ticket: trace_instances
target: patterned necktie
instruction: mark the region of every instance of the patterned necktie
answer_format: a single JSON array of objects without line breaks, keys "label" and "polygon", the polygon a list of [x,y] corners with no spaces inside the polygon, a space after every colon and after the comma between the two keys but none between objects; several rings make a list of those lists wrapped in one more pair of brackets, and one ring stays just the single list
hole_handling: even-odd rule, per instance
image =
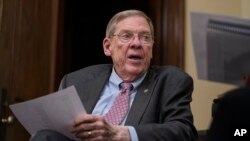
[{"label": "patterned necktie", "polygon": [[119,85],[121,89],[121,90],[119,94],[116,98],[112,106],[105,116],[104,117],[106,121],[113,124],[113,125],[117,125],[121,124],[121,123],[125,117],[129,109],[130,103],[130,92],[133,88],[133,85],[130,83],[123,82]]}]

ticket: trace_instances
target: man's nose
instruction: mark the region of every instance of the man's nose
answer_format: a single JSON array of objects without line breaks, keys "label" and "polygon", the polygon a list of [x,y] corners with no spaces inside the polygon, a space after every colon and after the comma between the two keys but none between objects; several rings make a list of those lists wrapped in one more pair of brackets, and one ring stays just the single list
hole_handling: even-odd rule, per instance
[{"label": "man's nose", "polygon": [[136,44],[141,44],[141,41],[139,36],[137,35],[135,35],[132,39],[131,43]]},{"label": "man's nose", "polygon": [[140,40],[139,36],[134,36],[134,37],[131,42],[130,45],[132,48],[141,48],[142,46],[141,40]]}]

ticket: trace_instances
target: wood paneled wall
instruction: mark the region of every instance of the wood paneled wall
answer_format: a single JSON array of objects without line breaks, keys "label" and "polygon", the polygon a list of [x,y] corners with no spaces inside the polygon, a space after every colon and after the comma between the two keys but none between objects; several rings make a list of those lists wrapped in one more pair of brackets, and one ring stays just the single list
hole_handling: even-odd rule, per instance
[{"label": "wood paneled wall", "polygon": [[[3,0],[2,3],[2,19],[0,37],[0,88],[6,90],[7,98],[4,106],[0,107],[8,109],[1,118],[5,118],[12,115],[8,107],[8,104],[24,101],[47,94],[50,92],[54,91],[54,85],[56,54],[57,18],[57,7],[57,1],[45,0]],[[16,140],[21,141],[28,141],[29,135],[16,119],[12,124],[4,124],[6,131],[5,141],[12,141]],[[34,115],[26,115],[30,117]]]},{"label": "wood paneled wall", "polygon": [[152,64],[163,65],[174,65],[183,68],[184,66],[184,35],[185,28],[184,30],[185,24],[185,14],[184,10],[185,6],[185,0],[149,0],[151,6],[149,11],[151,14],[152,20],[154,21],[156,32],[156,40],[155,44],[153,60]]}]

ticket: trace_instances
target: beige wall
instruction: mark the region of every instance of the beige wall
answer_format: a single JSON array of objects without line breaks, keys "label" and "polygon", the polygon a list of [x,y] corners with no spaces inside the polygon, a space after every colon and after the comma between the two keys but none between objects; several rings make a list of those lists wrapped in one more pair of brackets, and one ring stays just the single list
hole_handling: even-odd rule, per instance
[{"label": "beige wall", "polygon": [[186,43],[185,44],[186,49],[185,54],[185,68],[186,72],[192,76],[194,80],[194,84],[193,103],[192,101],[191,106],[194,116],[194,124],[198,130],[203,130],[208,128],[210,124],[211,118],[211,108],[214,97],[215,99],[219,95],[231,89],[235,88],[237,87],[233,85],[223,84],[205,80],[201,80],[197,78],[197,74],[194,55],[194,50],[193,50],[191,33],[190,16],[190,12],[200,12],[212,14],[216,14],[228,16],[237,16],[249,18],[250,16],[250,0],[186,0],[186,32],[185,39]]},{"label": "beige wall", "polygon": [[242,7],[241,10],[242,8],[241,14],[242,12],[242,17],[245,18],[250,19],[250,0],[241,0],[242,2],[241,1],[242,5],[241,3]]}]

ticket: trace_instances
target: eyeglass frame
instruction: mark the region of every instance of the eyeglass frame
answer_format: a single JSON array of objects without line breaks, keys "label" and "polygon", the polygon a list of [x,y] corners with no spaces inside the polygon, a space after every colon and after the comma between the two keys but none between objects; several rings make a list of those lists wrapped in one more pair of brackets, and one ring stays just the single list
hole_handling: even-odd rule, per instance
[{"label": "eyeglass frame", "polygon": [[[128,32],[123,32],[116,34],[111,35],[113,36],[117,36],[119,40],[123,43],[129,43],[135,39],[135,36],[136,34],[132,32],[130,32],[126,31]],[[152,44],[154,41],[152,34],[144,32],[140,33],[138,33],[137,36],[141,43],[146,44]],[[132,36],[130,37],[125,37],[124,33],[125,34]],[[142,37],[144,37],[148,37],[148,39],[141,40],[144,38]],[[124,39],[127,38],[129,39]],[[124,38],[123,36],[124,34]],[[148,40],[150,41],[147,41]]]}]

